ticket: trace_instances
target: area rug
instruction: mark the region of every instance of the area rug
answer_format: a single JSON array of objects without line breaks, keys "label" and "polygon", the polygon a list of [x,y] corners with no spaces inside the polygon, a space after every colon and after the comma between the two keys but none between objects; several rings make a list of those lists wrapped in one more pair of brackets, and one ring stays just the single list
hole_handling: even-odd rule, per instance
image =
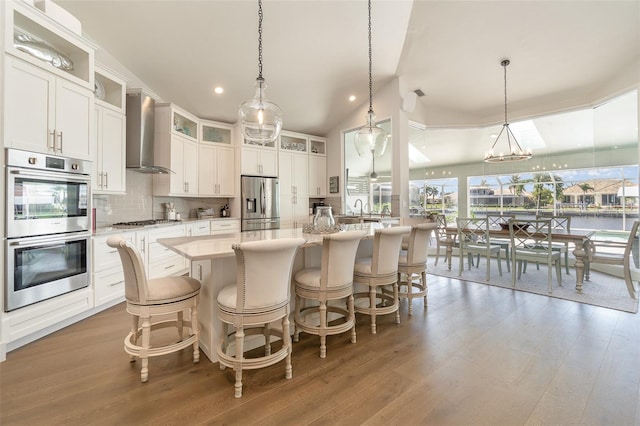
[{"label": "area rug", "polygon": [[[590,280],[584,282],[582,293],[577,292],[575,286],[576,280],[575,269],[569,268],[570,274],[566,274],[564,266],[562,270],[562,285],[558,286],[554,270],[551,295],[548,293],[547,274],[546,265],[540,265],[539,271],[534,264],[529,264],[526,272],[521,278],[516,280],[515,290],[528,292],[550,297],[558,298],[633,313],[638,313],[638,301],[630,297],[623,279],[594,271],[590,275]],[[466,264],[462,275],[458,277],[459,263],[459,258],[454,256],[452,260],[452,267],[450,272],[441,255],[437,265],[434,265],[434,257],[428,258],[427,273],[435,275],[512,289],[511,273],[507,271],[505,260],[502,261],[503,273],[500,277],[495,259],[491,263],[491,275],[490,280],[486,282],[486,260],[481,258],[479,267],[472,266],[470,271]]]}]

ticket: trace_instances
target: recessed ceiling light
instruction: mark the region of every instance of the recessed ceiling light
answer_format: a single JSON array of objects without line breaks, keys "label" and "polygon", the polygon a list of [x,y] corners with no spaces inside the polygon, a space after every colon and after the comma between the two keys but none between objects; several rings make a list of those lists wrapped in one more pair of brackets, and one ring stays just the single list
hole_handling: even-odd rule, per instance
[{"label": "recessed ceiling light", "polygon": [[351,103],[352,102],[356,100],[356,96],[354,95],[350,95],[348,99]]},{"label": "recessed ceiling light", "polygon": [[225,91],[224,90],[222,87],[218,86],[214,88],[214,92],[217,94],[221,94]]}]

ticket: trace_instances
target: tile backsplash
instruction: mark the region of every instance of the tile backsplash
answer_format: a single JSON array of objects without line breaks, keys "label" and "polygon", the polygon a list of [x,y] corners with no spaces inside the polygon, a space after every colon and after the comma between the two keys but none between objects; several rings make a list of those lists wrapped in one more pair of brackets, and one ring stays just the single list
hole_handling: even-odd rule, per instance
[{"label": "tile backsplash", "polygon": [[153,196],[153,175],[143,174],[133,171],[126,171],[126,195],[93,195],[93,206],[96,210],[96,228],[109,226],[114,223],[148,219],[160,219],[165,218],[165,210],[164,203],[171,202],[175,203],[176,212],[180,214],[183,219],[197,217],[197,208],[213,208],[216,216],[220,216],[220,209],[230,201],[226,198],[199,198],[165,197]]}]

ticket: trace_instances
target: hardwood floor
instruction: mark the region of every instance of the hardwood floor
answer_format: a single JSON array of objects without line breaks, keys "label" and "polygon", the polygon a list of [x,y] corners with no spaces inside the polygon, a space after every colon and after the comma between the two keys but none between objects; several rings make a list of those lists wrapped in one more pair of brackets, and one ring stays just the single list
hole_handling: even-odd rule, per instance
[{"label": "hardwood floor", "polygon": [[150,360],[149,383],[139,383],[139,363],[130,364],[122,346],[130,322],[122,304],[8,354],[6,362],[0,364],[1,425],[249,424],[285,424],[454,425],[481,424],[490,425],[561,424],[640,425],[640,316],[486,285],[429,276],[429,307],[424,311],[420,300],[414,300],[414,315],[408,318],[406,301],[401,304],[401,325],[394,324],[393,314],[378,318],[378,335],[369,334],[369,317],[358,317],[358,343],[350,344],[349,333],[328,337],[327,359],[319,359],[319,338],[302,334],[300,342],[293,345],[293,380],[284,379],[284,364],[245,373],[243,398],[233,398],[233,372],[221,370],[202,356],[200,364],[192,364],[190,350]]}]

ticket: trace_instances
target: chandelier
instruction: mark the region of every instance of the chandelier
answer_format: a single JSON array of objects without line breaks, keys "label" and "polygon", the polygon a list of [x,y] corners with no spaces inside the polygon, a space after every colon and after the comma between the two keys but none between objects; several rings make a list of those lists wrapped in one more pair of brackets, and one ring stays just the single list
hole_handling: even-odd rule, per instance
[{"label": "chandelier", "polygon": [[373,110],[372,81],[372,47],[371,24],[371,0],[368,0],[368,48],[369,66],[368,70],[369,84],[369,109],[366,118],[366,124],[356,132],[354,141],[357,153],[362,157],[373,157],[383,155],[387,145],[388,136],[384,129],[375,124],[375,114]]},{"label": "chandelier", "polygon": [[274,103],[268,100],[265,93],[266,83],[262,75],[262,25],[263,19],[262,0],[258,0],[258,76],[256,80],[256,91],[254,97],[241,104],[238,114],[243,136],[248,142],[261,144],[263,145],[274,142],[278,137],[282,128],[282,113],[279,107]]},{"label": "chandelier", "polygon": [[[507,87],[506,68],[511,62],[507,59],[501,60],[501,65],[504,69],[504,112],[505,121],[501,130],[495,140],[489,151],[485,154],[484,161],[490,163],[511,162],[531,159],[532,153],[530,149],[526,151],[521,147],[509,126],[507,116]],[[501,151],[495,153],[494,149],[499,141],[501,136],[503,133],[506,135],[507,151]]]}]

